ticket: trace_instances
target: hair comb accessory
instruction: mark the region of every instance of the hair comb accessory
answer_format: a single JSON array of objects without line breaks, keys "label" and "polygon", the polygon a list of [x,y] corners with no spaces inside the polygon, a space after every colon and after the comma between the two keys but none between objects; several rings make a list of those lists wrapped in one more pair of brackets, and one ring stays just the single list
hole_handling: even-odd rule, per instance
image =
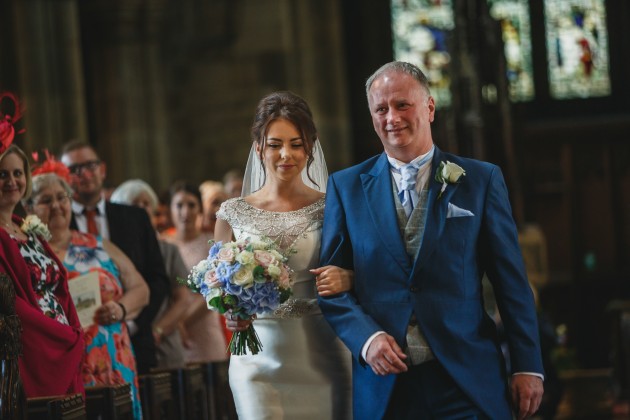
[{"label": "hair comb accessory", "polygon": [[[22,110],[20,109],[20,105],[16,95],[10,92],[2,92],[0,95],[0,107],[5,99],[8,99],[13,102],[14,106],[13,115],[7,113],[6,115],[0,108],[0,154],[7,150],[13,141],[16,133],[14,125],[22,116]],[[25,128],[17,131],[17,135],[25,132]]]},{"label": "hair comb accessory", "polygon": [[43,150],[46,158],[40,165],[39,160],[39,155],[37,152],[33,152],[32,155],[35,163],[34,168],[32,171],[32,175],[34,176],[51,173],[55,174],[69,183],[70,181],[70,172],[68,168],[62,163],[60,161],[56,160],[54,156],[50,154],[48,150]]}]

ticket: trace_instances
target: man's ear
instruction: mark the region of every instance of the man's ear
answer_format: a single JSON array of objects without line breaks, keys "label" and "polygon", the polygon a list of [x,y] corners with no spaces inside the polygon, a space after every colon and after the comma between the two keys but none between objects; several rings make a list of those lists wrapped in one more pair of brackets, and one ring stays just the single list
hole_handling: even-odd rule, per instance
[{"label": "man's ear", "polygon": [[102,162],[101,161],[100,169],[103,181],[105,178],[106,180],[107,170],[106,163]]}]

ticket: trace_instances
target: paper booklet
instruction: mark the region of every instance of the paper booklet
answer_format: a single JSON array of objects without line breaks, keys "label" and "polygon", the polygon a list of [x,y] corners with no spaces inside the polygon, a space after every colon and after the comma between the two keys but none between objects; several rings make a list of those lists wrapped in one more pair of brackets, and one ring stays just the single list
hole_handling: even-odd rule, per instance
[{"label": "paper booklet", "polygon": [[68,284],[70,293],[72,297],[82,327],[86,328],[94,323],[93,319],[96,309],[101,306],[101,298],[99,277],[98,272],[94,271],[68,280]]}]

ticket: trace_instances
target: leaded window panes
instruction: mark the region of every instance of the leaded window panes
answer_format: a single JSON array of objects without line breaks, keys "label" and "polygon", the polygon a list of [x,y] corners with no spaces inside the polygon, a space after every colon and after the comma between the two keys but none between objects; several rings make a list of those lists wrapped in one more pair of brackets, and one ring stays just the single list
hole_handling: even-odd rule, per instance
[{"label": "leaded window panes", "polygon": [[532,54],[529,6],[527,0],[488,0],[491,16],[500,22],[506,62],[510,99],[514,102],[527,101],[534,98],[534,84],[532,64]]},{"label": "leaded window panes", "polygon": [[611,93],[609,74],[608,34],[606,23],[606,12],[604,0],[545,0],[545,23],[548,57],[550,95],[556,99],[583,98],[605,96]]},{"label": "leaded window panes", "polygon": [[451,105],[451,82],[449,69],[451,61],[451,57],[447,48],[447,39],[455,26],[452,4],[452,0],[392,0],[391,4],[394,56],[396,60],[409,62],[418,66],[426,74],[429,81],[431,93],[435,100],[437,108],[444,108]]}]

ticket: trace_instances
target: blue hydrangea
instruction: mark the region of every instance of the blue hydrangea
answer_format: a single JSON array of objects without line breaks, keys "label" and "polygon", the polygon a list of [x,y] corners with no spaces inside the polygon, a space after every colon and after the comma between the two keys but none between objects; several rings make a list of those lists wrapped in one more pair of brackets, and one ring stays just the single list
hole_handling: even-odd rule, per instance
[{"label": "blue hydrangea", "polygon": [[240,269],[241,265],[239,262],[232,264],[228,262],[222,261],[217,265],[216,272],[217,278],[223,283],[229,283],[234,273]]},{"label": "blue hydrangea", "polygon": [[240,302],[240,306],[249,314],[271,312],[279,305],[280,294],[275,284],[271,283],[256,283],[254,286],[243,290],[243,293],[239,296]]},{"label": "blue hydrangea", "polygon": [[222,241],[218,241],[220,242],[215,242],[212,246],[209,251],[209,254],[207,259],[210,263],[214,259],[215,259],[220,250],[222,246]]}]

